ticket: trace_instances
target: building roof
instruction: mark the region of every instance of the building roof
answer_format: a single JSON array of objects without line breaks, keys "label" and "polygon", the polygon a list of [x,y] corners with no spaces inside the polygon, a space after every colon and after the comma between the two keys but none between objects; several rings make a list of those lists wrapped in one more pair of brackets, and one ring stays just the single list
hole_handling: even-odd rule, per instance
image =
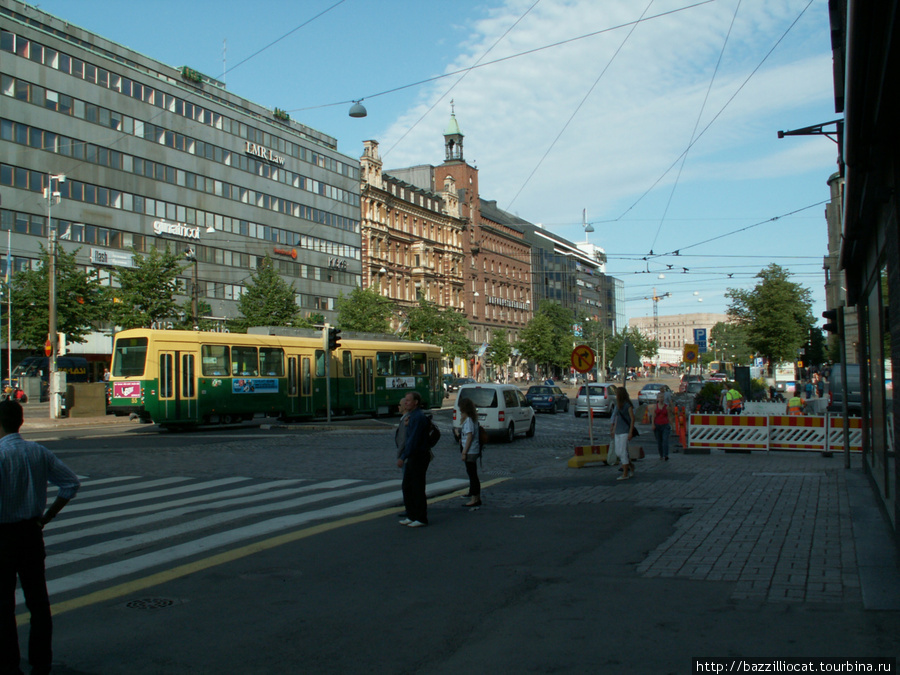
[{"label": "building roof", "polygon": [[516,231],[524,234],[525,230],[524,225],[529,225],[531,224],[520,218],[497,207],[497,200],[486,200],[479,197],[480,207],[480,212],[482,217],[495,223],[506,226]]},{"label": "building roof", "polygon": [[456,135],[463,136],[457,121],[455,117],[455,113],[452,113],[446,130],[444,133],[445,136],[450,135]]}]

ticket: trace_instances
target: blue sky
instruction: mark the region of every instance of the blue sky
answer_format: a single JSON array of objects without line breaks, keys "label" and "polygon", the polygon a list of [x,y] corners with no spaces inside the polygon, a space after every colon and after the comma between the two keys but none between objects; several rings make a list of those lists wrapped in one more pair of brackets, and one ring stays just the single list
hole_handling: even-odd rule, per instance
[{"label": "blue sky", "polygon": [[[466,0],[263,0],[253,3],[219,0],[123,2],[111,0],[42,0],[39,8],[172,66],[186,65],[225,81],[229,90],[263,105],[288,110],[294,119],[337,138],[341,152],[358,159],[364,139],[378,140],[386,168],[441,163],[451,98],[465,139],[465,158],[479,168],[481,196],[572,241],[583,241],[582,209],[595,229],[588,239],[608,252],[608,273],[625,280],[628,317],[652,315],[651,291],[672,294],[659,304],[659,313],[725,312],[727,288],[752,288],[755,274],[773,261],[785,267],[813,294],[816,317],[824,309],[825,201],[829,198],[828,177],[836,171],[837,145],[823,136],[777,138],[777,132],[835,120],[827,0]],[[349,101],[362,98],[369,114],[363,119],[348,118]],[[438,77],[478,65],[467,73]]]}]

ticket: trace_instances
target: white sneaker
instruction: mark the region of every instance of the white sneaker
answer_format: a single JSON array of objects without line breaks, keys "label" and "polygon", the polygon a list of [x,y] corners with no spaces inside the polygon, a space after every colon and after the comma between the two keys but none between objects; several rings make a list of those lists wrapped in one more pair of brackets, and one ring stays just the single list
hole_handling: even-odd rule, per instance
[{"label": "white sneaker", "polygon": [[408,518],[405,518],[401,520],[400,519],[399,524],[402,526],[409,526],[413,521]]},{"label": "white sneaker", "polygon": [[411,528],[425,527],[428,524],[418,521],[411,521],[407,526]]}]

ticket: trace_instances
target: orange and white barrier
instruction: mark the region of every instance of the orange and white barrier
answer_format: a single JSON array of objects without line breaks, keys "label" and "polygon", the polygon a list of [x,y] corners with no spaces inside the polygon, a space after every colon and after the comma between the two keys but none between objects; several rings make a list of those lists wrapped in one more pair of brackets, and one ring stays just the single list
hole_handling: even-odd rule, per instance
[{"label": "orange and white barrier", "polygon": [[[835,452],[843,451],[843,418],[839,416],[739,415],[715,415],[693,414],[689,416],[687,448],[746,450],[794,450],[798,451]],[[862,451],[862,422],[859,417],[849,418],[850,442],[850,451]]]}]

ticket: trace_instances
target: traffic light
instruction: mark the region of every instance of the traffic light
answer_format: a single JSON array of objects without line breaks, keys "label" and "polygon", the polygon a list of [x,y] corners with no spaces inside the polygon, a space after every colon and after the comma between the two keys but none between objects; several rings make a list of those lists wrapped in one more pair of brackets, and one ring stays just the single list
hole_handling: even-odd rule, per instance
[{"label": "traffic light", "polygon": [[328,328],[328,350],[333,351],[337,349],[340,345],[340,336],[341,330],[337,328]]},{"label": "traffic light", "polygon": [[823,328],[827,332],[835,334],[839,334],[839,309],[825,310],[822,315],[827,321]]}]

